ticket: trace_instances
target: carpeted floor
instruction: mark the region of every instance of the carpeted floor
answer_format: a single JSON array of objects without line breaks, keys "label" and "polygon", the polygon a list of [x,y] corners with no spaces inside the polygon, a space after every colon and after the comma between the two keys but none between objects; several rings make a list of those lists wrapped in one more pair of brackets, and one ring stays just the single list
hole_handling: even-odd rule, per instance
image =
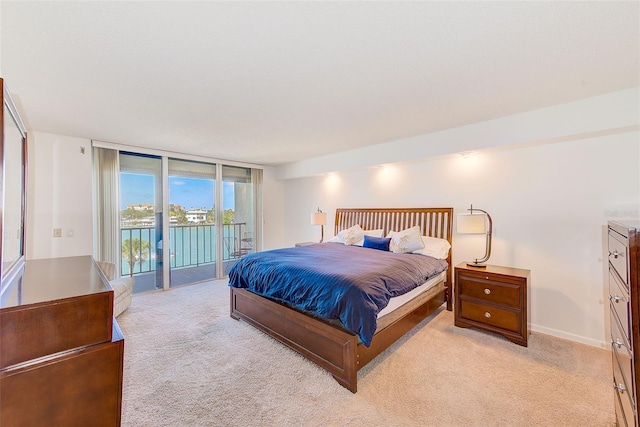
[{"label": "carpeted floor", "polygon": [[125,335],[125,357],[122,426],[475,426],[613,426],[615,420],[609,352],[537,333],[531,334],[528,349],[491,334],[453,327],[453,313],[442,310],[431,316],[358,373],[358,394],[353,394],[342,387],[325,371],[247,324],[229,318],[229,293],[226,281],[221,280],[159,292],[134,295],[132,306],[119,317],[118,321]]}]

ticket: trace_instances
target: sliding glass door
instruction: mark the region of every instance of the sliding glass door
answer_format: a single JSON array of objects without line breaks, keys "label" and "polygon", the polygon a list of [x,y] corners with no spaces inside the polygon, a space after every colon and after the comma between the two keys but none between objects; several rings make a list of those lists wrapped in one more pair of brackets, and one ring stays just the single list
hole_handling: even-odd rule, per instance
[{"label": "sliding glass door", "polygon": [[162,237],[163,199],[162,161],[160,157],[121,152],[119,157],[120,171],[120,234],[121,276],[135,276],[135,291],[139,292],[144,291],[164,288],[162,264],[162,253],[163,241]]},{"label": "sliding glass door", "polygon": [[222,231],[224,247],[223,254],[222,276],[228,275],[229,270],[237,260],[255,250],[255,221],[254,194],[252,182],[252,170],[248,168],[226,166],[222,166],[222,204],[223,208],[221,214],[223,218],[222,225]]},{"label": "sliding glass door", "polygon": [[170,221],[169,233],[170,253],[170,287],[207,280],[218,277],[216,269],[217,253],[217,238],[215,205],[216,195],[216,164],[190,161],[169,158],[168,164],[169,201]]}]

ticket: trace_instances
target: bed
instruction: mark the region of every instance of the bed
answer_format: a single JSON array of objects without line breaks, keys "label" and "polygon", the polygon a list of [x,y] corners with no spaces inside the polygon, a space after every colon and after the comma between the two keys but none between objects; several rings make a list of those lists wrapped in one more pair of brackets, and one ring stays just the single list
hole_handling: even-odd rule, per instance
[{"label": "bed", "polygon": [[[451,274],[451,249],[445,258],[449,268],[432,281],[428,289],[384,316],[379,317],[373,338],[366,345],[357,333],[350,332],[339,322],[322,319],[274,300],[261,296],[243,288],[230,287],[230,314],[232,318],[245,321],[293,349],[331,373],[338,382],[353,393],[357,392],[357,371],[364,366],[433,312],[446,303],[447,311],[452,309]],[[335,219],[335,234],[358,224],[365,230],[382,229],[384,237],[391,231],[400,231],[419,225],[423,235],[444,239],[451,243],[453,208],[424,208],[388,209],[372,208],[368,209],[337,209]]]}]

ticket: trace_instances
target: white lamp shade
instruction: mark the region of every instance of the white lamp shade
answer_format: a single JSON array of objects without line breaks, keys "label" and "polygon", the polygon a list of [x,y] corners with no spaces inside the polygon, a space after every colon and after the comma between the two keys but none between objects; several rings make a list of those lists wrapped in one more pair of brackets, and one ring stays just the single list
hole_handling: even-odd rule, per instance
[{"label": "white lamp shade", "polygon": [[323,212],[313,212],[315,213],[311,213],[311,215],[310,219],[311,225],[326,225],[327,221],[327,214]]},{"label": "white lamp shade", "polygon": [[486,214],[457,214],[457,233],[462,234],[479,234],[486,233]]}]

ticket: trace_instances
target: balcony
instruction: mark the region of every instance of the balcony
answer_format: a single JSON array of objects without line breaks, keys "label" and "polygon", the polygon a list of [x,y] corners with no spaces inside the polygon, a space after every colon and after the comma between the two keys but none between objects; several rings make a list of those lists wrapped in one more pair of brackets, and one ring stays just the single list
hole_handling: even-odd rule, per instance
[{"label": "balcony", "polygon": [[[215,224],[170,225],[170,283],[172,287],[216,278],[217,231]],[[121,228],[121,276],[133,275],[136,279],[134,292],[141,292],[156,289],[156,274],[161,275],[163,239],[156,239],[156,228],[152,226]],[[236,260],[253,251],[253,240],[246,223],[222,224],[223,238],[222,252],[223,273],[225,277]]]}]

